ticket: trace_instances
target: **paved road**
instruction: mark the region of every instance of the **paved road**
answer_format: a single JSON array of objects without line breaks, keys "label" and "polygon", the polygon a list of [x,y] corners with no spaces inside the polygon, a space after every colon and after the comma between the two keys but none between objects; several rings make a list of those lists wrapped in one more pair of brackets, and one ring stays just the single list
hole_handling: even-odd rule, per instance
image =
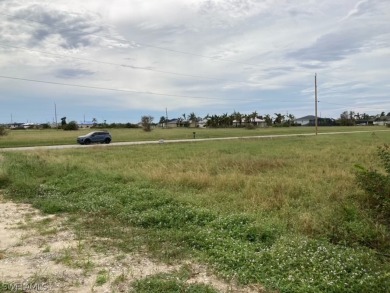
[{"label": "paved road", "polygon": [[[206,141],[230,140],[249,139],[262,139],[290,137],[309,136],[315,136],[315,133],[305,133],[301,134],[293,134],[271,135],[253,136],[231,137],[214,138],[192,139],[163,140],[147,141],[125,142],[114,142],[110,144],[81,145],[76,144],[72,145],[66,145],[44,146],[23,147],[7,148],[0,148],[0,152],[3,151],[18,151],[41,150],[66,149],[79,148],[102,147],[120,146],[137,145],[153,144],[174,143],[190,143]],[[343,134],[366,133],[385,132],[389,132],[390,130],[378,130],[372,131],[359,131],[337,132],[318,133],[318,135],[332,135]]]}]

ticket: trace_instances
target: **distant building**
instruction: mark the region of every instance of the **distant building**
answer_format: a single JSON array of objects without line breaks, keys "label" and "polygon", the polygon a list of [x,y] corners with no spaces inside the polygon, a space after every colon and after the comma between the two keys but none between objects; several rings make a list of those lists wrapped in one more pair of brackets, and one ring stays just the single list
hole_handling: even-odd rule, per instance
[{"label": "distant building", "polygon": [[254,118],[250,118],[250,120],[248,120],[244,118],[241,119],[241,123],[239,120],[233,120],[232,122],[234,127],[242,127],[246,126],[251,125],[259,127],[266,127],[267,125],[265,120],[258,117]]},{"label": "distant building", "polygon": [[[315,119],[316,117],[313,115],[308,115],[294,120],[294,124],[304,126],[315,126]],[[327,118],[317,117],[317,119],[318,126],[332,126],[336,125],[336,120],[332,118]]]},{"label": "distant building", "polygon": [[91,121],[81,121],[83,122],[79,122],[78,125],[79,128],[90,128],[94,126],[95,125],[97,124]]},{"label": "distant building", "polygon": [[390,125],[390,116],[382,116],[378,118],[373,121],[373,125],[381,126]]},{"label": "distant building", "polygon": [[313,115],[309,115],[307,116],[303,116],[305,117],[298,118],[294,120],[294,123],[302,126],[308,126],[310,125],[310,121],[314,121],[315,120],[315,116]]}]

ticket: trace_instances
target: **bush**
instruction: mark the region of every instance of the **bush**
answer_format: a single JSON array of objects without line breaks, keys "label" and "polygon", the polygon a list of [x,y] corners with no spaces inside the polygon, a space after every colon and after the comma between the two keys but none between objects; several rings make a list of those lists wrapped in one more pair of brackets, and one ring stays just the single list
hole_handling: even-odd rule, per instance
[{"label": "bush", "polygon": [[142,116],[141,118],[141,122],[143,130],[147,132],[150,132],[152,130],[151,127],[152,123],[154,118],[151,116]]},{"label": "bush", "polygon": [[78,128],[79,128],[77,123],[75,121],[71,121],[67,124],[63,125],[63,129],[67,131],[74,130],[78,130]]},{"label": "bush", "polygon": [[8,134],[8,132],[6,128],[4,127],[6,126],[1,126],[0,124],[0,136],[4,136]]},{"label": "bush", "polygon": [[357,174],[357,181],[359,185],[365,192],[368,196],[365,200],[367,205],[371,210],[377,218],[379,220],[384,223],[388,226],[390,226],[390,149],[389,145],[385,145],[378,148],[378,155],[384,168],[385,172],[380,172],[377,170],[368,170],[364,168],[359,166],[359,171]]}]

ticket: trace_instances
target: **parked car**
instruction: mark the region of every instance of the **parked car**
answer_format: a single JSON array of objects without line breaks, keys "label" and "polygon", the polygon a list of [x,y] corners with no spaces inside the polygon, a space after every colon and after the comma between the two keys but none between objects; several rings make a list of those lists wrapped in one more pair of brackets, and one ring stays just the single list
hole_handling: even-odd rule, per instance
[{"label": "parked car", "polygon": [[83,136],[79,136],[77,139],[77,143],[84,145],[83,144],[87,145],[93,143],[104,143],[109,144],[112,140],[111,134],[107,131],[94,131],[96,132],[91,132]]}]

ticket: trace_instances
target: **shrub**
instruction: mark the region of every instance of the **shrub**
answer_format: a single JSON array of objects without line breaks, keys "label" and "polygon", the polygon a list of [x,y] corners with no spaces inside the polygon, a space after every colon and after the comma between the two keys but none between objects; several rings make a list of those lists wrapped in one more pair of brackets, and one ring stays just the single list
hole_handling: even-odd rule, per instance
[{"label": "shrub", "polygon": [[141,122],[143,130],[149,132],[153,129],[151,129],[151,125],[152,123],[154,118],[151,116],[142,116],[141,118]]},{"label": "shrub", "polygon": [[74,130],[78,130],[78,125],[75,121],[71,121],[67,124],[63,125],[63,129],[67,131]]},{"label": "shrub", "polygon": [[8,132],[6,128],[5,127],[5,126],[0,125],[0,136],[4,136],[8,134]]},{"label": "shrub", "polygon": [[378,148],[378,155],[384,168],[385,172],[381,172],[377,170],[368,170],[358,165],[359,171],[357,174],[357,181],[359,185],[365,192],[368,196],[366,199],[367,206],[373,211],[378,220],[382,221],[389,226],[390,224],[390,149],[389,145],[385,145]]}]

